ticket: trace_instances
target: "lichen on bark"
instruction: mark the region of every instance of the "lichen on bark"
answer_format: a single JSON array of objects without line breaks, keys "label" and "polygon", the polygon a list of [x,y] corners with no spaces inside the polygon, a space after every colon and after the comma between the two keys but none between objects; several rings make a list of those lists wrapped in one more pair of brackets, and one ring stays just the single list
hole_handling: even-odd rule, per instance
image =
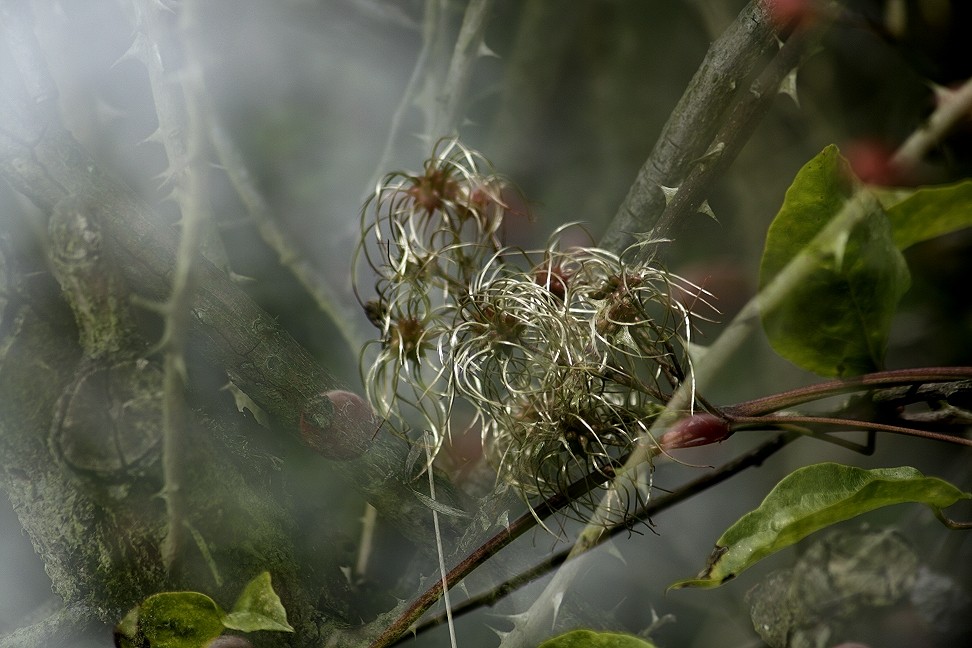
[{"label": "lichen on bark", "polygon": [[[191,509],[187,522],[195,542],[182,572],[166,573],[158,550],[165,528],[157,445],[141,446],[137,470],[112,471],[112,467],[129,469],[136,467],[110,463],[119,446],[113,424],[131,428],[124,414],[143,415],[141,435],[159,427],[157,400],[162,396],[153,379],[135,380],[131,371],[151,369],[151,359],[136,358],[135,350],[147,347],[129,325],[110,327],[102,319],[128,323],[128,293],[109,297],[97,291],[124,284],[107,281],[102,267],[93,283],[77,282],[79,275],[62,266],[58,270],[65,302],[50,282],[19,282],[0,316],[0,402],[0,488],[6,491],[52,581],[53,590],[66,603],[59,622],[74,624],[70,632],[81,633],[91,624],[115,624],[127,610],[152,593],[175,589],[203,590],[227,607],[252,576],[268,568],[276,577],[293,625],[301,630],[301,643],[317,636],[304,586],[314,587],[313,580],[299,575],[292,539],[296,536],[288,506],[246,474],[264,475],[269,457],[236,453],[226,443],[225,423],[194,414],[189,432],[195,443],[187,459],[186,497]],[[54,629],[49,621],[11,637],[26,646],[45,645]],[[75,258],[90,260],[96,256],[82,250],[84,235],[73,231]],[[84,450],[69,445],[71,435],[83,434]],[[89,454],[110,450],[100,463]],[[140,411],[132,412],[132,401],[142,401]],[[97,332],[84,331],[92,320]],[[101,376],[91,388],[92,376]],[[99,312],[98,305],[113,305]]]}]

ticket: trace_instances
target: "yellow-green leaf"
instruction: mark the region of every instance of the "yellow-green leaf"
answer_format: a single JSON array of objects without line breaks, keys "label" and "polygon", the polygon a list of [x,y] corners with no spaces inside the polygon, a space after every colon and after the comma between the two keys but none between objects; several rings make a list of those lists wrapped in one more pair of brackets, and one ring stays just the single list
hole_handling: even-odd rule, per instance
[{"label": "yellow-green leaf", "polygon": [[954,184],[924,187],[911,190],[878,191],[877,195],[884,206],[892,228],[894,241],[900,250],[920,242],[972,226],[972,180],[965,180]]},{"label": "yellow-green leaf", "polygon": [[548,640],[540,644],[539,648],[654,648],[654,644],[632,635],[604,632],[596,632],[589,630],[574,630]]},{"label": "yellow-green leaf", "polygon": [[263,572],[247,584],[234,606],[232,611],[224,617],[223,624],[228,628],[249,632],[263,630],[293,632],[294,630],[288,623],[285,609],[272,587],[270,572]]},{"label": "yellow-green leaf", "polygon": [[719,538],[705,568],[697,578],[678,581],[671,588],[694,587],[715,587],[724,583],[765,557],[797,542],[815,531],[884,506],[908,502],[922,503],[938,511],[962,499],[971,499],[972,495],[938,478],[926,477],[914,468],[904,467],[868,470],[834,463],[821,463],[796,470],[778,483],[758,508],[744,515]]},{"label": "yellow-green leaf", "polygon": [[[909,274],[903,258],[893,239],[889,221],[877,200],[862,201],[867,212],[854,228],[833,249],[813,255],[814,269],[810,276],[788,294],[778,306],[761,313],[763,327],[775,351],[798,366],[825,376],[851,376],[882,368],[892,318],[900,298],[909,285]],[[842,209],[860,189],[848,165],[835,146],[828,146],[800,170],[786,193],[784,201],[767,234],[760,270],[760,286],[766,286],[794,258],[806,249],[813,239]]]},{"label": "yellow-green leaf", "polygon": [[221,634],[224,630],[222,620],[223,612],[211,598],[196,592],[167,592],[148,597],[139,607],[137,615],[138,633],[147,640],[149,648],[199,648]]},{"label": "yellow-green leaf", "polygon": [[139,607],[136,606],[128,612],[114,628],[114,637],[115,643],[118,648],[135,648],[135,639],[138,629],[138,617]]}]

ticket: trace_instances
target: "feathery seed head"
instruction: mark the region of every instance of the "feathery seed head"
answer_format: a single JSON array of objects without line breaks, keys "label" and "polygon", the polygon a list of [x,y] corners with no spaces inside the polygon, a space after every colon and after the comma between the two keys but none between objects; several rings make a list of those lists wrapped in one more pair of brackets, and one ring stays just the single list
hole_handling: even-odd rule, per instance
[{"label": "feathery seed head", "polygon": [[[532,252],[504,247],[497,236],[507,209],[501,194],[508,183],[492,173],[487,161],[454,140],[442,140],[420,174],[399,173],[388,176],[365,207],[358,258],[364,259],[376,278],[377,298],[362,303],[367,315],[383,331],[377,356],[367,364],[366,388],[375,409],[401,434],[417,428],[432,433],[434,448],[449,434],[453,404],[460,400],[472,405],[482,429],[484,453],[501,478],[529,496],[564,495],[571,483],[592,479],[614,497],[621,520],[631,504],[646,496],[642,470],[622,493],[610,478],[637,444],[642,444],[653,421],[682,382],[690,381],[691,366],[684,348],[693,327],[688,309],[672,297],[673,287],[683,288],[688,283],[645,260],[632,260],[594,247],[559,250],[559,229],[544,249]],[[594,505],[594,494],[578,502],[579,511]]]}]

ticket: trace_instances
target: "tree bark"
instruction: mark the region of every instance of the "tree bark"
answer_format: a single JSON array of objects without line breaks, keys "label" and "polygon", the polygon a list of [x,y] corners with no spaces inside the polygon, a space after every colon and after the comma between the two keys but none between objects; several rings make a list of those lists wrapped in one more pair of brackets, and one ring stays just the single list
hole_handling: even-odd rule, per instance
[{"label": "tree bark", "polygon": [[[290,507],[256,478],[268,472],[265,458],[232,452],[225,429],[238,429],[242,422],[195,412],[189,433],[196,441],[191,455],[188,523],[196,544],[183,574],[167,574],[158,551],[166,523],[158,476],[152,469],[121,484],[99,490],[52,457],[50,438],[59,401],[91,354],[79,346],[78,329],[50,277],[19,272],[17,254],[1,250],[9,299],[0,313],[0,481],[48,571],[54,587],[67,605],[64,615],[18,635],[23,645],[48,645],[42,637],[59,636],[58,622],[81,632],[88,623],[112,623],[147,594],[176,587],[191,587],[212,595],[221,605],[230,606],[244,583],[263,569],[270,569],[298,633],[293,646],[315,642],[321,631],[312,610],[321,596],[341,597],[326,569],[308,569],[293,547],[299,535]],[[366,449],[359,457],[322,461],[322,471],[336,472],[374,505],[382,517],[427,552],[433,547],[430,512],[414,492],[407,466],[408,444],[384,431],[362,440],[360,427],[336,419],[329,399],[320,396],[339,387],[333,376],[218,267],[201,260],[190,312],[189,354],[202,358],[270,415],[272,429],[260,434],[288,434],[315,449],[300,436],[301,420],[312,422],[333,446]],[[90,205],[106,250],[129,297],[161,303],[169,296],[178,240],[175,228],[164,225],[134,193],[105,173],[58,121],[57,95],[33,32],[27,2],[4,0],[0,2],[0,177],[48,216],[65,200]],[[440,476],[436,498],[450,507],[463,508],[456,490]],[[453,518],[444,520],[448,534],[456,538],[461,531]]]}]

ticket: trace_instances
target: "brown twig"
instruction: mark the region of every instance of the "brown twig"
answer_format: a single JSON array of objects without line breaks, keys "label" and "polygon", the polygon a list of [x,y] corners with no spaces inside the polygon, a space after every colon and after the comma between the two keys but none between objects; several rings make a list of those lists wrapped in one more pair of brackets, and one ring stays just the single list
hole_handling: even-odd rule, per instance
[{"label": "brown twig", "polygon": [[[622,532],[630,530],[631,522],[635,520],[644,521],[665,510],[728,479],[747,468],[760,465],[767,459],[787,445],[802,435],[794,432],[787,432],[779,435],[717,468],[713,471],[682,486],[668,495],[649,501],[632,514],[630,520],[611,526],[589,550]],[[508,580],[489,591],[468,599],[452,609],[453,616],[458,617],[485,605],[491,605],[511,592],[567,562],[570,552],[569,548],[555,554],[526,571]],[[444,616],[438,616],[415,628],[416,635],[444,623]]]},{"label": "brown twig", "polygon": [[834,426],[841,428],[857,429],[878,432],[885,432],[950,443],[972,447],[972,439],[901,426],[837,417],[790,415],[773,416],[739,417],[732,419],[733,430],[740,426],[759,427],[764,428],[768,426],[779,427],[794,425]]},{"label": "brown twig", "polygon": [[[958,367],[936,367],[934,368],[887,371],[795,389],[775,395],[720,409],[720,413],[727,415],[735,424],[774,426],[782,424],[815,423],[879,430],[960,443],[956,437],[895,426],[846,419],[818,417],[765,416],[771,412],[835,395],[871,389],[926,383],[946,382],[972,377],[972,368]],[[450,589],[475,569],[518,537],[554,512],[566,506],[574,499],[590,491],[594,480],[593,476],[573,483],[563,495],[550,498],[534,508],[534,512],[523,515],[504,531],[492,537],[447,574],[446,581]],[[675,504],[697,492],[699,488],[712,486],[745,467],[756,465],[799,435],[798,431],[780,436],[753,451],[753,456],[745,455],[721,467],[712,475],[701,478],[673,494],[652,502],[645,507],[646,514],[635,513],[633,517],[641,519]],[[372,644],[373,648],[392,645],[441,597],[441,583],[436,583],[418,598]],[[502,596],[495,591],[474,603],[468,601],[454,609],[454,614],[459,614]],[[547,572],[565,561],[566,552],[561,556],[552,558],[542,567],[538,566],[536,576]],[[531,580],[530,572],[516,577],[514,585],[506,583],[499,587],[506,593]],[[719,478],[723,471],[728,471],[728,476]],[[621,531],[612,527],[611,534]]]},{"label": "brown twig", "polygon": [[[907,370],[880,372],[843,381],[833,381],[776,395],[731,408],[723,408],[721,412],[762,409],[772,403],[786,407],[850,391],[859,391],[863,387],[884,387],[908,384],[915,385],[917,375],[925,382],[945,381],[968,376],[971,368],[934,368],[919,370]],[[647,503],[630,516],[632,520],[647,520],[652,516],[724,481],[747,467],[756,466],[786,445],[803,435],[796,431],[789,431],[776,437],[739,457],[721,466],[715,471],[689,483],[670,494]],[[786,427],[796,424],[825,425],[888,432],[972,446],[970,439],[909,428],[836,417],[810,416],[771,416],[754,414],[750,416],[733,416],[733,426]],[[486,605],[491,605],[513,591],[555,569],[567,561],[570,550],[564,550],[482,594],[470,598],[452,609],[452,616],[457,617]],[[416,627],[415,634],[422,633],[444,623],[444,616],[438,616]],[[630,528],[630,524],[616,524],[594,546]],[[956,523],[949,520],[950,528],[970,528],[972,523]]]},{"label": "brown twig", "polygon": [[[446,574],[445,581],[450,589],[493,556],[527,531],[535,527],[538,522],[543,520],[593,489],[604,479],[595,475],[590,475],[576,481],[566,488],[563,493],[551,497],[539,504],[531,507],[530,511],[522,515],[502,531],[496,534],[471,553]],[[394,644],[430,608],[442,597],[442,581],[438,581],[412,602],[405,611],[370,644],[371,648],[383,648]]]},{"label": "brown twig", "polygon": [[721,412],[732,418],[761,416],[806,403],[831,397],[860,391],[901,386],[911,386],[919,384],[943,383],[972,378],[972,367],[932,367],[928,368],[892,370],[871,373],[844,379],[834,380],[799,388],[721,408]]}]

